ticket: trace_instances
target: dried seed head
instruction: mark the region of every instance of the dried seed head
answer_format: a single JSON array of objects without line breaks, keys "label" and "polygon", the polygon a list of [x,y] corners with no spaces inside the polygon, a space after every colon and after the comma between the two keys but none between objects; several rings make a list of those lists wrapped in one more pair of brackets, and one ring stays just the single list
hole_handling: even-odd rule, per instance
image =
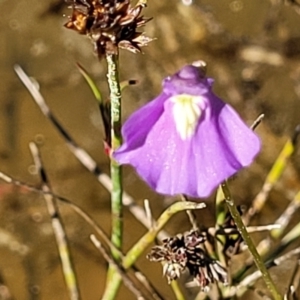
[{"label": "dried seed head", "polygon": [[71,4],[72,12],[70,19],[64,26],[79,33],[90,37],[94,45],[96,51],[99,57],[108,54],[118,54],[118,47],[136,53],[141,51],[141,47],[146,46],[152,39],[145,36],[142,32],[138,32],[137,28],[145,25],[150,19],[147,19],[140,15],[145,3],[139,1],[133,8],[128,0],[65,0]]},{"label": "dried seed head", "polygon": [[197,283],[203,290],[207,288],[210,283],[219,282],[227,284],[227,272],[221,265],[219,262],[209,257],[208,253],[203,246],[206,239],[206,234],[203,234],[197,231],[186,232],[184,235],[179,235],[163,240],[163,245],[153,247],[151,251],[147,256],[150,261],[163,262],[164,266],[163,273],[167,278],[169,283],[173,280],[179,278],[182,272],[187,269],[194,278]]}]

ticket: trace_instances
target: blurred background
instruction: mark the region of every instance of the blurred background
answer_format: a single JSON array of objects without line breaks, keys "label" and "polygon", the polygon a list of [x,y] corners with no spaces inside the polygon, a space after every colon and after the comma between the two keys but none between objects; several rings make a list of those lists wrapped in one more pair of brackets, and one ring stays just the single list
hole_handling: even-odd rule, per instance
[{"label": "blurred background", "polygon": [[[138,84],[125,90],[123,95],[124,119],[136,109],[160,93],[162,79],[176,71],[185,64],[201,59],[208,63],[208,76],[215,78],[214,92],[236,109],[249,126],[263,112],[266,117],[256,131],[261,137],[263,148],[255,163],[247,169],[242,171],[231,184],[234,197],[238,203],[248,205],[260,189],[265,177],[285,142],[293,133],[295,127],[300,121],[300,4],[291,0],[193,0],[149,1],[145,16],[154,18],[144,28],[148,36],[156,38],[142,53],[136,55],[120,50],[121,80],[136,79]],[[78,61],[95,77],[104,96],[108,95],[106,80],[106,63],[98,61],[89,40],[63,27],[70,12],[63,0],[0,0],[0,170],[19,180],[38,186],[40,181],[35,171],[28,145],[32,140],[40,145],[43,162],[54,192],[71,200],[87,211],[109,234],[110,222],[110,195],[69,151],[62,137],[43,115],[12,69],[17,63],[40,84],[40,89],[53,113],[77,143],[95,159],[103,171],[108,173],[109,163],[103,148],[104,132],[97,104],[89,88],[76,67]],[[40,194],[0,182],[0,281],[8,287],[14,299],[24,300],[68,299],[50,220],[43,198]],[[105,283],[105,261],[90,242],[89,236],[94,230],[66,205],[59,205],[69,239],[83,299],[93,300],[100,299]],[[297,150],[283,177],[273,192],[263,212],[253,220],[257,224],[269,224],[277,218],[300,186],[300,158]],[[139,179],[131,168],[125,167],[124,188],[142,205],[144,199],[149,199],[155,218],[173,201],[154,193]],[[162,274],[161,265],[150,263],[143,256],[137,264],[146,274],[166,299],[174,299],[173,294]],[[146,230],[125,208],[124,251],[128,250]],[[186,216],[182,214],[173,218],[165,229],[174,234],[191,229]],[[214,208],[210,200],[207,209],[198,213],[199,221],[207,227],[214,223]],[[289,270],[288,263],[275,274],[279,283]],[[134,299],[124,286],[118,299]],[[249,292],[248,299],[256,299],[255,295]]]}]

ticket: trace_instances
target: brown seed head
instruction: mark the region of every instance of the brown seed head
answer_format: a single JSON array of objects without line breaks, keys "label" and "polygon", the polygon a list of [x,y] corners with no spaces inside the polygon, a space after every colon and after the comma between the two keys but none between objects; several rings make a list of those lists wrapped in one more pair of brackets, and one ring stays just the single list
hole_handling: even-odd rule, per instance
[{"label": "brown seed head", "polygon": [[151,261],[160,262],[164,262],[164,274],[167,278],[169,283],[173,280],[179,278],[182,272],[183,272],[187,269],[199,286],[204,289],[214,282],[221,282],[225,284],[227,283],[227,272],[221,265],[219,262],[211,258],[204,247],[204,243],[206,240],[206,235],[196,231],[191,231],[181,235],[177,235],[164,240],[162,245],[153,247],[151,251],[146,257]]},{"label": "brown seed head", "polygon": [[81,34],[89,36],[92,40],[99,57],[106,54],[118,54],[118,47],[136,53],[141,51],[141,47],[145,46],[153,40],[142,33],[137,31],[138,28],[143,26],[152,19],[147,19],[140,15],[145,5],[143,1],[139,1],[133,8],[129,0],[65,0],[71,4],[72,12],[70,19],[65,25],[66,28],[72,29]]}]

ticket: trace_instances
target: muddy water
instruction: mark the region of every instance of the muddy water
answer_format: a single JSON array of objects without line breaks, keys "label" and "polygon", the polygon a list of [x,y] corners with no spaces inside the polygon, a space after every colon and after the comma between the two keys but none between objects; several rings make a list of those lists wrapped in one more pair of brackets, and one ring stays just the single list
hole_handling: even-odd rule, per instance
[{"label": "muddy water", "polygon": [[[124,91],[124,117],[160,92],[161,79],[186,63],[200,59],[207,61],[209,75],[216,79],[215,91],[234,106],[249,124],[262,112],[266,115],[265,120],[258,130],[263,142],[263,150],[256,162],[233,183],[235,198],[242,203],[249,203],[261,186],[264,176],[287,138],[300,120],[300,16],[293,7],[278,5],[276,1],[247,0],[227,1],[211,0],[195,1],[189,6],[183,5],[181,1],[150,1],[145,15],[155,17],[147,26],[147,34],[158,39],[144,50],[144,56],[121,52],[121,69],[122,79],[139,79],[139,85]],[[104,172],[108,172],[108,161],[102,148],[103,130],[96,104],[88,88],[76,68],[75,63],[79,62],[89,70],[97,80],[102,91],[107,92],[105,80],[105,63],[99,63],[93,54],[89,41],[74,33],[63,28],[65,10],[54,11],[49,8],[55,1],[19,0],[0,0],[1,15],[0,24],[0,169],[20,180],[37,185],[40,181],[32,171],[32,160],[28,146],[29,142],[34,140],[41,145],[42,157],[54,191],[81,206],[108,232],[110,227],[109,204],[109,195],[70,153],[63,140],[51,124],[41,113],[13,72],[13,64],[19,64],[40,83],[41,90],[53,112],[78,143],[92,155]],[[0,273],[15,299],[68,299],[64,284],[50,223],[42,196],[0,183]],[[101,256],[93,247],[87,237],[94,231],[66,205],[61,205],[61,211],[70,241],[83,299],[99,299],[103,290],[106,264]],[[300,158],[296,154],[281,183],[273,194],[262,216],[257,218],[258,223],[272,222],[288,201],[287,197],[299,188]],[[150,191],[129,168],[125,168],[125,188],[141,203],[144,198],[150,199],[154,215],[158,216],[166,204],[163,198]],[[161,267],[150,264],[143,257],[138,264],[167,299],[173,299],[172,293],[161,278]],[[125,249],[129,248],[146,230],[125,210]],[[167,227],[171,232],[176,233],[189,228],[185,215],[176,217]],[[209,207],[206,212],[198,215],[205,225],[213,221],[213,208]],[[134,299],[127,289],[122,288],[119,299]],[[282,277],[284,269],[275,276]]]}]

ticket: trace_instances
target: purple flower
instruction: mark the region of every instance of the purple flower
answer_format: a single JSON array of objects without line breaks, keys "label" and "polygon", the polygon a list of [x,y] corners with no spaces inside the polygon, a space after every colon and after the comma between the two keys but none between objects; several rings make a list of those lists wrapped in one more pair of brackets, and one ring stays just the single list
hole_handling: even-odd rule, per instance
[{"label": "purple flower", "polygon": [[132,165],[140,176],[157,192],[168,195],[183,194],[194,197],[207,197],[221,182],[252,162],[260,149],[260,140],[256,135],[240,118],[230,105],[226,104],[212,92],[213,79],[205,77],[200,67],[200,62],[185,66],[177,73],[163,81],[163,91],[159,96],[135,112],[125,123],[122,129],[124,144],[112,154],[118,163]]}]

